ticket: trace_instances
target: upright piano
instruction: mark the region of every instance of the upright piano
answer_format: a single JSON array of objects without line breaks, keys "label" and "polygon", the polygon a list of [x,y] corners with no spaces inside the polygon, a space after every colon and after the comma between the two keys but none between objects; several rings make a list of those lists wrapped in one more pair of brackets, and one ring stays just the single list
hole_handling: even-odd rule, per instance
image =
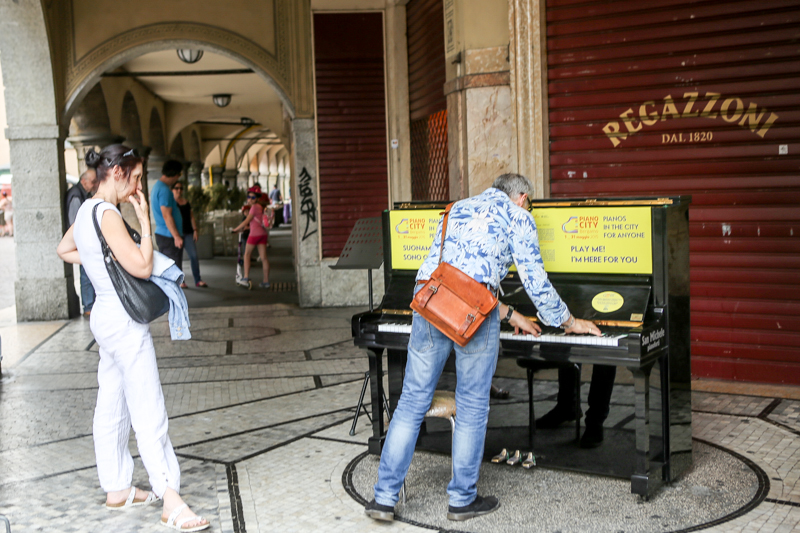
[{"label": "upright piano", "polygon": [[[632,373],[633,397],[628,427],[606,432],[605,452],[579,449],[576,444],[550,447],[539,465],[631,478],[631,491],[647,498],[657,487],[676,478],[692,465],[689,312],[689,252],[688,209],[690,196],[658,198],[549,199],[532,201],[531,211],[535,219],[542,256],[550,280],[575,316],[596,322],[604,336],[565,335],[562,330],[543,326],[542,336],[515,335],[513,330],[501,330],[500,357],[528,358],[555,364],[585,363],[623,367]],[[417,271],[428,251],[445,204],[401,203],[382,214],[385,294],[379,308],[352,316],[353,342],[367,351],[370,364],[373,432],[368,451],[379,455],[385,435],[384,414],[383,353],[387,353],[389,410],[395,410],[401,391],[412,317],[410,306]],[[501,300],[529,317],[536,317],[536,308],[525,291],[514,268],[502,282]],[[528,428],[505,427],[487,435],[486,457],[517,442],[524,449]],[[449,453],[449,441],[439,443],[422,435],[417,446]]]}]

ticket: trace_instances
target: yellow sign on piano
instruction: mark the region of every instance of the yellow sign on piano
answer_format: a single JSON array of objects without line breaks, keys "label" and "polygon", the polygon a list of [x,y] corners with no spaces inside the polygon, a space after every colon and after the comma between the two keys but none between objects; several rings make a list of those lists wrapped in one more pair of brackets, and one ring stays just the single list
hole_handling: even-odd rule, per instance
[{"label": "yellow sign on piano", "polygon": [[651,211],[649,207],[569,207],[535,208],[531,211],[536,223],[543,262],[548,272],[582,273],[652,274],[652,242]]},{"label": "yellow sign on piano", "polygon": [[442,217],[443,209],[422,209],[418,210],[395,210],[389,212],[390,220],[392,269],[418,270],[427,257],[439,223]]}]

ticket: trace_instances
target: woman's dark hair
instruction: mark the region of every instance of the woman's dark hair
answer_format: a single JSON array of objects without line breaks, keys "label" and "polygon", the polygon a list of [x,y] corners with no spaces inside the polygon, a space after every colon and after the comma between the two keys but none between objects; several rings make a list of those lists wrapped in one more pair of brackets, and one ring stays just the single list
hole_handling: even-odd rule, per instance
[{"label": "woman's dark hair", "polygon": [[94,149],[90,149],[85,156],[85,161],[88,167],[96,169],[98,182],[104,182],[108,176],[109,170],[116,166],[121,168],[126,179],[126,181],[130,181],[131,171],[144,161],[135,150],[120,144],[115,144],[106,147],[98,154]]}]

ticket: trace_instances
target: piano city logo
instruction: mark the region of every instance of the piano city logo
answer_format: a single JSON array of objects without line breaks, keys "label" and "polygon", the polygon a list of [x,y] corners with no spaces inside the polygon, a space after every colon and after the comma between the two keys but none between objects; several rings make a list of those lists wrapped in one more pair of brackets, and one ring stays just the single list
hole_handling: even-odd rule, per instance
[{"label": "piano city logo", "polygon": [[589,239],[599,236],[599,217],[590,215],[586,216],[571,216],[561,226],[562,232],[568,235],[573,239]]},{"label": "piano city logo", "polygon": [[390,212],[390,226],[392,268],[414,270],[419,268],[427,256],[436,230],[441,217],[441,209],[418,209],[409,214],[409,210],[394,210]]},{"label": "piano city logo", "polygon": [[420,232],[424,231],[428,220],[424,218],[403,218],[395,227],[395,231],[399,234],[408,234],[412,232]]}]

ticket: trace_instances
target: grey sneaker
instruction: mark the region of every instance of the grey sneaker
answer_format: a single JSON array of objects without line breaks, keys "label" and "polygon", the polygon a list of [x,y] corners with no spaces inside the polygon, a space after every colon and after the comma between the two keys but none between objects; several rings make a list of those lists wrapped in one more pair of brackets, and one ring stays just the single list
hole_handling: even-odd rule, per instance
[{"label": "grey sneaker", "polygon": [[374,499],[365,506],[365,514],[371,518],[377,520],[390,522],[394,520],[394,507],[378,504]]},{"label": "grey sneaker", "polygon": [[269,282],[263,282],[259,284],[259,287],[263,289],[267,289],[271,286]]}]

